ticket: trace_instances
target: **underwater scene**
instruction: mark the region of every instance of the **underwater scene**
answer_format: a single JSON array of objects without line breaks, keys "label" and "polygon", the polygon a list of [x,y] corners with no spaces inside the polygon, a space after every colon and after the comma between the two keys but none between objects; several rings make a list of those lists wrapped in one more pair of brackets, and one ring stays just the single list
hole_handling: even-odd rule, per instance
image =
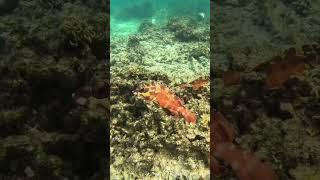
[{"label": "underwater scene", "polygon": [[108,1],[102,0],[0,0],[0,180],[102,180],[108,177],[107,152],[109,146],[106,139],[109,116],[109,99],[108,84],[109,78],[107,54],[109,36],[106,32],[108,25]]},{"label": "underwater scene", "polygon": [[110,60],[111,82],[110,86],[111,96],[110,149],[110,169],[111,179],[209,179],[209,149],[210,141],[209,130],[210,110],[209,101],[210,93],[209,89],[210,53],[210,4],[209,0],[123,0],[111,0],[110,5]]},{"label": "underwater scene", "polygon": [[283,0],[246,0],[242,1],[232,0],[224,0],[222,1],[212,1],[211,7],[211,92],[213,101],[210,138],[211,171],[214,179],[219,180],[231,179],[250,180],[272,180],[276,179],[285,180],[315,180],[320,179],[320,100],[319,92],[320,74],[320,1],[298,0],[293,1]]}]

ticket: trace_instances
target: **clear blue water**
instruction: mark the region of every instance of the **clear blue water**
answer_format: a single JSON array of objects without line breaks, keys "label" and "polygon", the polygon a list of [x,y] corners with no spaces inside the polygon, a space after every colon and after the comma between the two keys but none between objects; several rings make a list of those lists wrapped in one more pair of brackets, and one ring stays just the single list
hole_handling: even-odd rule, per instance
[{"label": "clear blue water", "polygon": [[161,25],[167,22],[168,18],[173,17],[186,16],[197,17],[201,13],[208,20],[210,16],[210,0],[111,0],[110,5],[110,11],[111,36],[127,36],[136,32],[139,26],[142,22],[147,21],[157,25]]}]

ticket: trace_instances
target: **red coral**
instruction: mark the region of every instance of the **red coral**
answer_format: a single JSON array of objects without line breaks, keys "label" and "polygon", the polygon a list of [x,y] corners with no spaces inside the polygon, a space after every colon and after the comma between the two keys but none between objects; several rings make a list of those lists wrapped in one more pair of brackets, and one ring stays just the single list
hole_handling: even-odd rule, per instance
[{"label": "red coral", "polygon": [[173,115],[178,116],[182,115],[188,124],[189,123],[195,123],[196,121],[196,115],[187,108],[184,105],[183,101],[172,92],[168,87],[161,83],[153,83],[155,84],[150,84],[144,85],[143,89],[142,87],[142,92],[138,92],[137,94],[142,96],[146,99],[155,102],[161,107],[170,111]]},{"label": "red coral", "polygon": [[221,167],[216,159],[222,160],[229,164],[236,173],[236,174],[240,180],[276,180],[277,178],[270,164],[263,163],[257,159],[254,155],[243,150],[239,147],[233,143],[236,133],[232,126],[224,117],[220,112],[213,112],[213,120],[210,125],[210,137],[211,141],[210,146],[210,152],[211,172],[216,175],[220,174],[222,170],[222,165]]}]

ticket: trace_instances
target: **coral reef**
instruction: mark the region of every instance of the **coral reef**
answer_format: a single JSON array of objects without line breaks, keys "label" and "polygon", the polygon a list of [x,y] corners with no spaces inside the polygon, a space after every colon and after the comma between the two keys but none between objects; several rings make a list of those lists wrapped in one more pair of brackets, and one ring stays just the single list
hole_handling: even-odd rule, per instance
[{"label": "coral reef", "polygon": [[[143,22],[139,32],[126,38],[111,36],[111,103],[111,124],[110,128],[111,166],[111,179],[119,179],[123,178],[134,179],[157,179],[178,178],[197,179],[201,178],[209,179],[209,111],[209,59],[208,54],[209,42],[195,39],[184,42],[176,39],[175,32],[168,30],[167,26],[147,25]],[[206,29],[208,25],[201,24],[198,28]],[[185,123],[186,119],[194,124]],[[192,50],[194,55],[189,54]]]},{"label": "coral reef", "polygon": [[[108,145],[105,138],[108,131],[108,115],[109,108],[107,95],[109,87],[107,70],[108,66],[102,60],[106,61],[106,50],[107,38],[93,30],[101,30],[102,24],[107,24],[107,13],[96,0],[88,6],[80,1],[54,1],[32,0],[30,1],[20,1],[13,11],[0,16],[0,52],[0,87],[0,132],[0,179],[53,179],[102,179],[106,177],[107,155],[106,149]],[[80,105],[72,98],[72,94],[80,96],[78,92],[80,87],[91,87],[87,102],[84,106]],[[103,55],[97,50],[99,45],[96,39],[103,41]]]},{"label": "coral reef", "polygon": [[[222,113],[238,134],[233,142],[238,146],[233,153],[238,153],[243,150],[254,153],[255,157],[265,162],[270,162],[278,179],[300,179],[317,178],[320,171],[314,167],[319,167],[319,129],[318,112],[319,102],[317,85],[319,68],[319,55],[318,51],[320,35],[316,32],[320,25],[317,21],[319,5],[314,1],[295,1],[295,3],[287,3],[290,1],[279,1],[269,0],[264,2],[258,1],[245,1],[241,3],[233,1],[212,2],[212,10],[211,36],[213,41],[211,47],[212,65],[211,71],[213,75],[212,90],[213,107]],[[231,162],[238,158],[226,152],[216,154],[227,164],[224,172],[213,176],[217,179],[223,179],[240,178],[240,174]],[[220,156],[230,156],[224,158]]]},{"label": "coral reef", "polygon": [[[222,111],[235,121],[232,121],[242,136],[236,140],[237,143],[248,148],[264,154],[264,158],[273,157],[275,158],[267,160],[274,163],[274,166],[280,179],[285,179],[292,175],[288,173],[299,164],[308,162],[313,166],[315,162],[313,156],[319,152],[317,147],[320,145],[315,141],[319,135],[319,125],[316,114],[312,114],[317,111],[318,104],[318,89],[314,82],[318,81],[317,74],[320,65],[316,64],[319,54],[313,54],[314,56],[299,54],[290,57],[288,62],[278,57],[271,59],[272,63],[264,63],[259,65],[251,71],[267,67],[267,71],[249,72],[242,72],[241,81],[234,84],[225,84],[226,80],[221,76],[215,79],[217,86],[213,88],[220,88],[221,93],[213,96],[216,107]],[[278,81],[270,86],[270,76]],[[231,163],[233,157],[229,153],[230,159],[223,159]],[[300,63],[304,65],[302,71],[299,65]],[[299,66],[289,66],[282,63],[290,64]],[[228,156],[227,151],[221,154]],[[219,82],[220,77],[223,80]],[[272,71],[268,68],[272,67]],[[297,148],[301,146],[305,148]],[[309,62],[309,67],[306,62]],[[279,68],[281,70],[274,70]],[[275,146],[279,148],[274,149]],[[290,72],[288,76],[287,72]]]}]

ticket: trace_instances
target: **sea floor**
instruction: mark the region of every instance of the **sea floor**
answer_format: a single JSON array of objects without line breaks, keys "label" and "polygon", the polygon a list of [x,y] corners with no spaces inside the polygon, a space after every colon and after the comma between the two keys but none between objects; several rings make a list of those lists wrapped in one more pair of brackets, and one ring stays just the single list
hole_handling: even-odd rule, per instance
[{"label": "sea floor", "polygon": [[[200,78],[209,77],[209,40],[197,40],[183,41],[175,36],[175,32],[171,31],[165,26],[155,26],[147,23],[147,28],[127,37],[120,33],[111,37],[111,136],[111,169],[112,179],[128,176],[144,179],[172,179],[188,177],[209,179],[209,165],[208,161],[209,151],[209,85],[196,93],[189,89],[183,89],[178,86]],[[155,103],[144,100],[133,93],[141,86],[147,83],[160,83],[165,83],[175,94],[185,102],[185,106],[197,114],[198,119],[196,125],[189,125],[185,123],[183,118],[173,116]],[[201,24],[198,28],[209,29],[209,24]]]},{"label": "sea floor", "polygon": [[[215,107],[233,124],[238,133],[236,143],[246,150],[253,152],[261,159],[272,163],[279,179],[318,179],[320,173],[319,169],[320,139],[318,114],[319,116],[319,105],[318,86],[316,82],[319,82],[319,53],[317,49],[320,43],[319,28],[320,7],[318,2],[301,0],[293,3],[286,1],[270,0],[266,1],[226,1],[222,3],[212,3],[212,19],[217,19],[211,23],[211,31],[213,39],[212,54],[214,59],[211,66],[214,68],[213,85]],[[257,72],[255,68],[259,65],[263,66],[263,62],[276,63],[278,58],[273,59],[276,55],[285,58],[289,48],[300,57],[304,57],[313,53],[313,62],[299,73],[291,76],[282,88],[276,88],[269,90],[264,87],[267,78],[271,78],[270,71],[262,72]],[[238,85],[225,86],[221,71],[236,71],[241,73],[241,80]],[[229,179],[236,176],[230,168],[221,176],[215,178],[219,179]],[[278,75],[276,81],[285,77]],[[283,71],[290,69],[286,66]],[[305,47],[311,47],[310,51]]]}]

